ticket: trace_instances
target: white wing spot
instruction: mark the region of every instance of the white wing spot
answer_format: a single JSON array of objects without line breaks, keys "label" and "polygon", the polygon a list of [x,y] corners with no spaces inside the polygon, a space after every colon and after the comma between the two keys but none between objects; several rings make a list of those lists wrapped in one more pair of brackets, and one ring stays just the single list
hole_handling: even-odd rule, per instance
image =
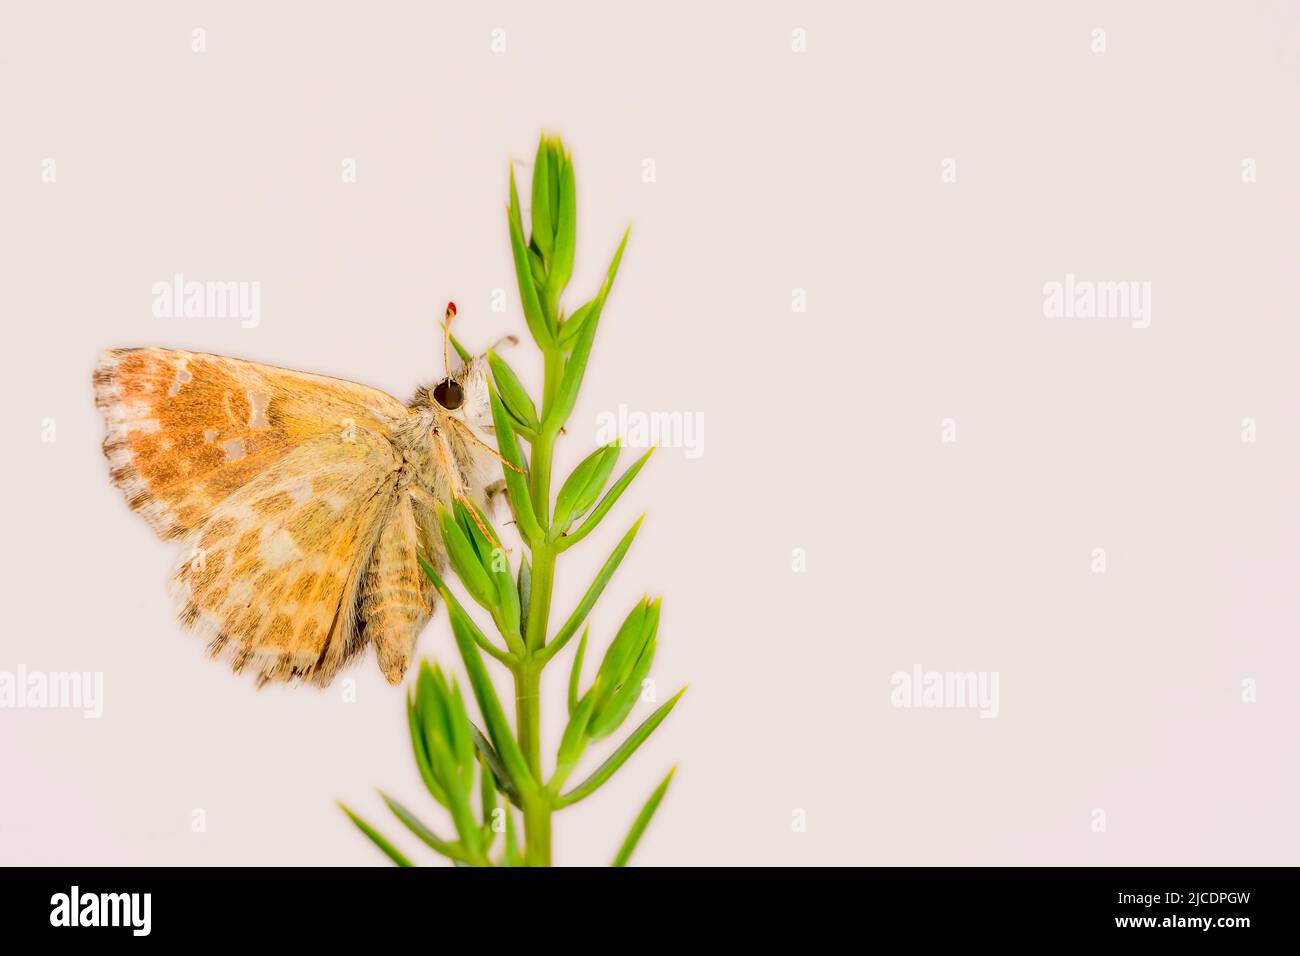
[{"label": "white wing spot", "polygon": [[227,463],[240,460],[246,455],[243,439],[235,438],[220,443],[219,447],[224,451]]},{"label": "white wing spot", "polygon": [[263,428],[268,427],[269,423],[266,416],[267,407],[269,403],[269,397],[266,393],[250,391],[246,394],[251,407],[249,423],[249,428]]},{"label": "white wing spot", "polygon": [[193,377],[186,367],[187,359],[182,358],[178,361],[176,376],[175,380],[168,390],[168,396],[173,397],[177,395],[182,385],[192,381]]},{"label": "white wing spot", "polygon": [[236,579],[230,586],[227,597],[227,604],[233,606],[247,605],[253,596],[254,589],[251,583],[245,579]]},{"label": "white wing spot", "polygon": [[217,429],[205,429],[203,433],[203,439],[205,444],[212,444],[218,436],[219,432]]},{"label": "white wing spot", "polygon": [[260,555],[264,563],[268,568],[273,568],[302,556],[291,534],[286,529],[280,529],[261,545]]}]

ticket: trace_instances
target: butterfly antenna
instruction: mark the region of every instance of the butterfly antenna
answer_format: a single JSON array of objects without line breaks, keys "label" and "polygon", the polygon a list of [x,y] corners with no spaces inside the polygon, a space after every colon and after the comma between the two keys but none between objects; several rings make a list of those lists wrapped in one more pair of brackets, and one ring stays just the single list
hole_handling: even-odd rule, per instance
[{"label": "butterfly antenna", "polygon": [[451,335],[450,330],[451,323],[457,313],[457,309],[454,301],[449,301],[446,308],[443,326],[444,326],[444,366],[446,377],[451,377],[450,358],[450,339]]}]

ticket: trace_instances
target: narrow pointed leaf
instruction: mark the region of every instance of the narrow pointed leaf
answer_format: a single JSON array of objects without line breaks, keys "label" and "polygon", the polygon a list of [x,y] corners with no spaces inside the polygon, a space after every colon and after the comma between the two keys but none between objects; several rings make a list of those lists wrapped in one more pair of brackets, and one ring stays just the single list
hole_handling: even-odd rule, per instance
[{"label": "narrow pointed leaf", "polygon": [[683,688],[675,696],[661,706],[629,735],[619,747],[585,780],[570,791],[557,799],[556,808],[566,807],[578,802],[593,793],[611,777],[649,737],[668,715],[687,689]]},{"label": "narrow pointed leaf", "polygon": [[438,503],[436,511],[443,542],[451,565],[460,580],[475,601],[488,610],[495,610],[497,606],[496,586],[480,561],[479,556],[452,513]]},{"label": "narrow pointed leaf", "polygon": [[563,535],[558,541],[561,550],[566,549],[581,540],[593,530],[631,483],[655,450],[653,446],[628,469],[615,483],[577,529],[571,533]]},{"label": "narrow pointed leaf", "polygon": [[610,291],[627,239],[627,233],[620,244],[603,285],[588,316],[577,334],[553,404],[547,412],[547,425],[556,428],[562,427],[575,405],[605,301]]},{"label": "narrow pointed leaf", "polygon": [[560,209],[559,190],[560,178],[562,165],[565,161],[565,152],[559,137],[554,137],[547,142],[548,152],[547,174],[545,178],[548,189],[548,199],[549,207],[552,211],[552,220],[557,219],[554,211]]},{"label": "narrow pointed leaf", "polygon": [[[530,248],[528,251],[528,261],[535,287],[540,290],[544,290],[546,286],[546,268],[543,259],[536,249]],[[543,300],[543,311],[547,308]]]},{"label": "narrow pointed leaf", "polygon": [[572,350],[567,361],[553,402],[548,411],[546,426],[557,430],[563,427],[576,402],[599,322],[599,310],[597,307],[584,322],[575,339]]},{"label": "narrow pointed leaf", "polygon": [[529,330],[539,347],[545,348],[553,344],[554,336],[544,314],[532,273],[528,250],[524,240],[520,218],[518,200],[512,168],[511,173],[511,203],[508,218],[511,243],[522,307]]},{"label": "narrow pointed leaf", "polygon": [[487,353],[488,361],[498,393],[508,412],[528,428],[535,431],[538,426],[536,408],[531,398],[513,370],[495,351],[489,349]]},{"label": "narrow pointed leaf", "polygon": [[497,790],[495,784],[495,774],[480,751],[479,756],[479,771],[481,822],[484,830],[484,846],[485,852],[490,850],[495,840],[496,831],[492,828],[494,814],[498,807]]},{"label": "narrow pointed leaf", "polygon": [[634,822],[618,853],[611,864],[615,867],[622,867],[626,865],[651,819],[657,810],[668,788],[676,769],[675,766],[666,776],[653,793]]},{"label": "narrow pointed leaf", "polygon": [[421,777],[430,793],[439,804],[446,806],[446,795],[433,773],[424,738],[424,733],[416,706],[412,698],[408,696],[407,703],[408,719],[414,754]]},{"label": "narrow pointed leaf", "polygon": [[[525,475],[503,465],[502,470],[513,510],[521,532],[527,541],[534,542],[539,540],[545,535],[535,515]],[[496,439],[499,453],[517,467],[524,468],[523,459],[504,406],[495,389],[489,389]]]},{"label": "narrow pointed leaf", "polygon": [[502,761],[491,743],[471,720],[471,729],[475,745],[483,759],[494,775],[496,786],[508,799],[516,805],[520,805],[521,801],[516,787]]},{"label": "narrow pointed leaf", "polygon": [[597,706],[602,707],[623,682],[643,647],[643,636],[651,604],[647,598],[642,598],[627,615],[603,657],[591,690],[598,698]]},{"label": "narrow pointed leaf", "polygon": [[462,849],[440,838],[401,803],[381,791],[380,795],[397,818],[415,835],[423,842],[437,852],[453,860],[466,860],[466,854]]},{"label": "narrow pointed leaf", "polygon": [[547,293],[549,301],[556,302],[571,278],[574,260],[576,232],[576,191],[571,157],[561,151],[560,158],[561,166],[558,177],[558,208],[555,214],[555,236],[553,254],[548,260]]},{"label": "narrow pointed leaf", "polygon": [[531,599],[531,565],[526,556],[521,558],[517,581],[517,594],[520,607],[520,627],[521,633],[527,633],[528,610]]},{"label": "narrow pointed leaf", "polygon": [[565,729],[557,754],[555,771],[548,785],[553,792],[557,792],[579,761],[587,743],[586,728],[596,703],[595,694],[590,690],[578,702]]},{"label": "narrow pointed leaf", "polygon": [[447,586],[426,562],[421,561],[421,565],[438,590],[447,606],[455,640],[466,668],[476,700],[487,727],[488,736],[517,788],[529,787],[535,785],[522,752],[512,733],[509,723],[480,655],[477,643],[472,633],[478,629]]},{"label": "narrow pointed leaf", "polygon": [[642,684],[648,673],[653,660],[656,642],[652,636],[642,650],[631,673],[595,719],[588,726],[588,735],[594,740],[603,739],[618,729],[631,711],[642,691]]},{"label": "narrow pointed leaf", "polygon": [[560,346],[567,351],[580,331],[583,324],[590,314],[595,303],[594,299],[581,306],[561,324],[558,339]]},{"label": "narrow pointed leaf", "polygon": [[369,824],[350,810],[346,805],[339,802],[339,806],[357,827],[365,835],[399,867],[410,867],[415,865],[385,838]]},{"label": "narrow pointed leaf", "polygon": [[511,652],[522,655],[524,649],[520,628],[520,609],[516,587],[505,551],[494,528],[475,503],[456,500],[454,506],[457,522],[472,546],[493,587],[495,601],[486,607],[491,613]]},{"label": "narrow pointed leaf", "polygon": [[629,549],[644,519],[644,514],[632,526],[620,541],[602,567],[577,607],[543,652],[543,660],[548,660],[561,650],[582,625]]},{"label": "narrow pointed leaf", "polygon": [[539,142],[533,170],[531,211],[532,225],[532,239],[544,257],[549,259],[553,248],[554,230],[550,199],[548,159],[549,155],[548,145],[544,135]]},{"label": "narrow pointed leaf", "polygon": [[572,666],[568,688],[568,712],[571,718],[578,706],[580,678],[587,640],[589,633],[589,629],[585,629],[576,652]]},{"label": "narrow pointed leaf", "polygon": [[602,491],[617,461],[620,451],[618,443],[614,442],[596,450],[576,466],[564,483],[557,497],[552,524],[552,535],[558,534],[567,529],[573,520],[581,516],[590,508]]}]

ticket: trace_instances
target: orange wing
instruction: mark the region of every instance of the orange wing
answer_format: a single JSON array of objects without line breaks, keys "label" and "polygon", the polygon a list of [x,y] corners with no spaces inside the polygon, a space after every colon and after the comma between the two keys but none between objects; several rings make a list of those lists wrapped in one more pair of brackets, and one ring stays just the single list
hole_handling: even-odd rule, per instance
[{"label": "orange wing", "polygon": [[330,432],[348,439],[359,430],[386,436],[394,420],[407,417],[408,408],[381,391],[346,381],[216,355],[158,348],[109,350],[102,354],[94,375],[96,404],[105,417],[108,431],[104,446],[113,482],[122,489],[129,503],[165,540],[180,537],[200,526],[222,502],[302,442]]}]

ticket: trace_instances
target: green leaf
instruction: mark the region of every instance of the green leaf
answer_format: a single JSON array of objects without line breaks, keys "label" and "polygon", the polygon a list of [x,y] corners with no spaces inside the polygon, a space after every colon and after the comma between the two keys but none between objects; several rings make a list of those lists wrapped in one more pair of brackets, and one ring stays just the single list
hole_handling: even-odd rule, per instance
[{"label": "green leaf", "polygon": [[440,838],[408,809],[396,800],[381,791],[380,795],[397,818],[415,835],[423,842],[437,852],[453,860],[468,862],[467,854],[459,847]]},{"label": "green leaf", "polygon": [[440,672],[430,667],[427,661],[421,661],[415,687],[415,703],[427,753],[439,784],[445,788],[445,782],[439,773],[440,769],[436,761],[435,747],[439,742],[446,743],[449,737],[445,703],[443,695],[443,680]]},{"label": "green leaf", "polygon": [[[536,288],[544,290],[546,286],[546,268],[543,259],[537,250],[533,248],[529,248],[528,253],[528,259],[532,277]],[[545,311],[546,305],[543,301],[543,310]]]},{"label": "green leaf", "polygon": [[550,198],[548,160],[549,148],[544,134],[539,141],[533,170],[531,211],[532,223],[532,239],[544,258],[550,260],[554,237],[554,225],[552,219]]},{"label": "green leaf", "polygon": [[520,627],[521,633],[527,633],[528,610],[531,599],[531,565],[526,556],[521,559],[517,580],[517,595],[520,607]]},{"label": "green leaf", "polygon": [[[538,521],[534,511],[525,475],[503,465],[502,470],[510,501],[521,533],[528,542],[540,541],[545,533]],[[524,468],[523,460],[504,405],[494,389],[489,388],[494,425],[494,430],[499,453],[518,468]]]},{"label": "green leaf", "polygon": [[674,766],[653,793],[639,814],[612,863],[615,868],[625,866],[654,814],[657,810],[666,792],[676,770]]},{"label": "green leaf", "polygon": [[489,349],[487,353],[488,362],[499,394],[509,413],[526,427],[534,431],[538,428],[536,408],[531,398],[513,370],[494,350]]},{"label": "green leaf", "polygon": [[[550,139],[547,144],[549,151],[546,180],[548,187],[548,198],[549,208],[553,211],[560,209],[559,191],[560,175],[562,166],[565,161],[565,153],[561,139],[557,136]],[[552,218],[555,218],[554,212]]]},{"label": "green leaf", "polygon": [[630,674],[588,726],[588,735],[594,740],[600,740],[610,735],[623,723],[641,693],[642,685],[651,667],[656,646],[653,634],[643,647]]},{"label": "green leaf", "polygon": [[473,783],[475,751],[462,699],[455,685],[449,685],[440,669],[436,666],[431,669],[424,662],[417,684],[417,694],[424,726],[425,740],[434,774],[446,795],[448,808],[462,840],[471,854],[480,854],[482,837],[469,805],[469,793]]},{"label": "green leaf", "polygon": [[472,786],[475,774],[476,752],[462,695],[457,681],[453,679],[447,707],[449,725],[454,754],[461,780],[463,790],[467,792]]},{"label": "green leaf", "polygon": [[567,351],[581,329],[584,322],[589,316],[597,300],[592,300],[579,307],[576,311],[561,323],[558,339],[561,348]]},{"label": "green leaf", "polygon": [[568,712],[571,718],[578,706],[580,679],[585,650],[590,629],[585,629],[576,652],[572,666],[568,688]]},{"label": "green leaf", "polygon": [[555,215],[555,235],[553,255],[548,257],[547,296],[552,303],[557,302],[572,275],[576,240],[576,190],[571,156],[558,147],[558,156],[561,166],[558,177],[558,209]]},{"label": "green leaf", "polygon": [[656,449],[652,447],[628,469],[609,490],[580,526],[572,533],[561,536],[557,542],[561,550],[567,549],[589,534],[614,505]]},{"label": "green leaf", "polygon": [[489,740],[485,737],[478,727],[471,722],[471,730],[475,745],[481,756],[493,773],[497,788],[512,802],[517,805],[522,804],[516,787],[499,756]]},{"label": "green leaf", "polygon": [[509,179],[510,187],[509,191],[508,220],[508,228],[517,229],[523,235],[523,228],[521,214],[521,208],[518,197],[515,181],[513,163],[509,167]]},{"label": "green leaf", "polygon": [[643,647],[643,637],[650,606],[649,597],[643,597],[627,615],[602,659],[593,687],[598,696],[610,695],[620,686]]},{"label": "green leaf", "polygon": [[519,656],[525,651],[520,629],[520,607],[515,583],[512,577],[508,558],[497,534],[484,514],[472,501],[457,500],[453,504],[457,524],[470,542],[481,566],[487,573],[495,591],[494,604],[488,607],[511,652]]},{"label": "green leaf", "polygon": [[358,828],[365,835],[399,867],[410,867],[415,865],[368,823],[354,813],[345,805],[340,802],[338,805]]},{"label": "green leaf", "polygon": [[[427,789],[437,802],[445,807],[447,802],[445,793],[433,773],[426,746],[421,718],[414,699],[415,691],[407,699],[408,720],[413,749],[418,769]],[[417,678],[417,689],[420,684]]]},{"label": "green leaf", "polygon": [[490,611],[496,611],[498,607],[497,589],[489,573],[484,567],[476,550],[452,513],[439,502],[435,507],[444,545],[452,568],[475,601]]},{"label": "green leaf", "polygon": [[498,806],[497,792],[495,784],[495,775],[483,754],[479,750],[479,771],[481,820],[484,832],[484,846],[485,852],[490,849],[495,839],[495,831],[492,827],[494,813]]},{"label": "green leaf", "polygon": [[620,725],[633,705],[640,690],[640,683],[648,672],[653,656],[661,603],[659,598],[652,602],[643,599],[627,617],[603,658],[591,691],[597,701],[586,730],[587,736],[594,740],[607,736]]},{"label": "green leaf", "polygon": [[666,718],[687,689],[683,687],[675,696],[661,706],[629,735],[619,747],[585,780],[569,792],[559,797],[555,804],[556,809],[569,806],[580,801],[594,792],[612,776],[648,738]]},{"label": "green leaf", "polygon": [[556,768],[548,785],[555,793],[572,771],[580,759],[588,741],[586,729],[597,700],[593,691],[589,690],[578,702],[572,713],[561,740],[557,753]]},{"label": "green leaf", "polygon": [[544,314],[532,273],[528,252],[523,235],[520,217],[518,197],[512,167],[510,177],[510,188],[511,200],[508,216],[509,229],[517,281],[526,323],[534,339],[540,348],[546,348],[554,345],[554,334]]},{"label": "green leaf", "polygon": [[438,590],[447,606],[454,636],[468,675],[491,741],[521,796],[525,788],[533,788],[535,784],[482,660],[473,633],[478,630],[448,587],[426,562],[421,561],[421,565]]},{"label": "green leaf", "polygon": [[550,533],[555,536],[567,529],[573,520],[584,514],[596,500],[603,488],[617,461],[620,449],[616,441],[595,451],[576,466],[564,483],[557,497]]},{"label": "green leaf", "polygon": [[577,607],[542,653],[543,662],[554,656],[570,639],[576,632],[592,609],[628,550],[644,519],[644,514],[632,526],[620,541],[602,567]]},{"label": "green leaf", "polygon": [[548,426],[557,429],[563,426],[575,404],[599,322],[600,314],[613,282],[627,239],[626,232],[608,272],[606,281],[602,287],[589,314],[578,331],[553,404],[546,413]]}]

